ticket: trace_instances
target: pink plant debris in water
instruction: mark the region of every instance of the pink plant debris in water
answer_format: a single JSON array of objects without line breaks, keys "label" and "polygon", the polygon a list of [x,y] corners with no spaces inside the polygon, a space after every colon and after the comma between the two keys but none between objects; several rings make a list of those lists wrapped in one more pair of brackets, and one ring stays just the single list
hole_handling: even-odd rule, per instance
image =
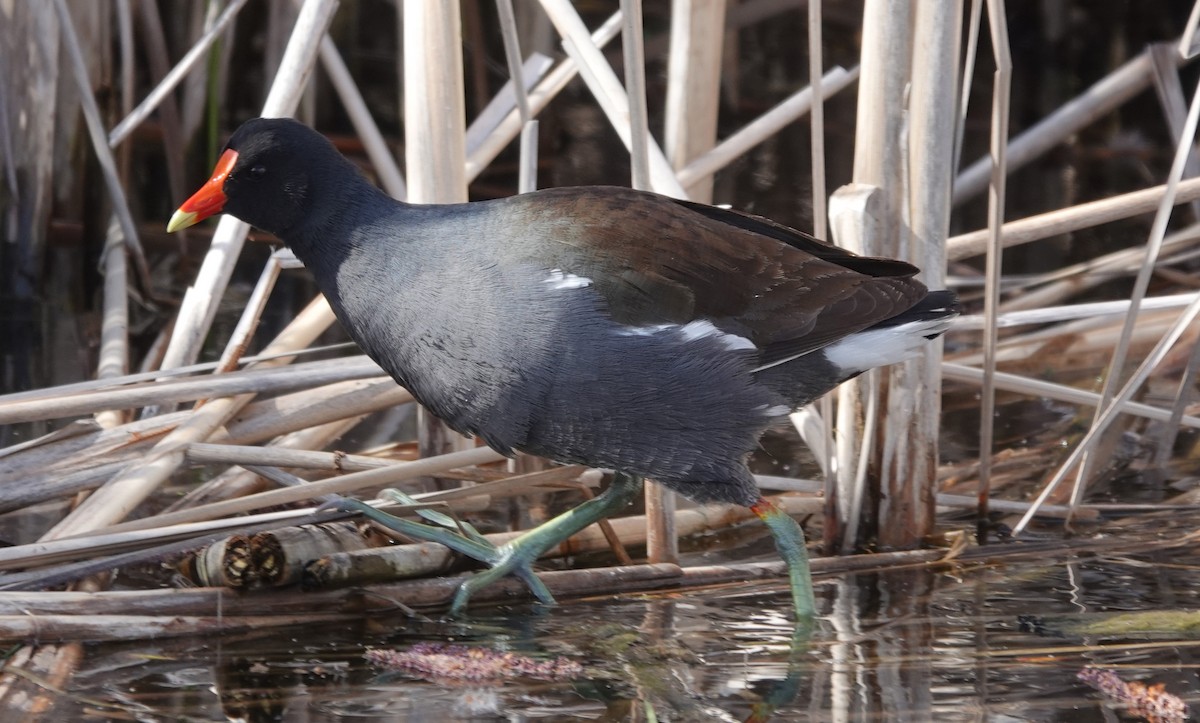
[{"label": "pink plant debris in water", "polygon": [[363,654],[369,663],[382,667],[401,670],[427,677],[475,681],[495,679],[524,677],[545,680],[564,680],[580,676],[584,670],[580,664],[562,657],[539,660],[510,652],[503,652],[484,647],[433,643],[419,643],[402,652],[390,649],[369,649]]},{"label": "pink plant debris in water", "polygon": [[1166,692],[1163,684],[1146,685],[1140,682],[1124,682],[1114,671],[1091,667],[1085,667],[1076,675],[1079,679],[1097,690],[1110,699],[1124,706],[1129,714],[1142,717],[1150,723],[1185,723],[1189,713],[1187,705],[1176,695]]}]

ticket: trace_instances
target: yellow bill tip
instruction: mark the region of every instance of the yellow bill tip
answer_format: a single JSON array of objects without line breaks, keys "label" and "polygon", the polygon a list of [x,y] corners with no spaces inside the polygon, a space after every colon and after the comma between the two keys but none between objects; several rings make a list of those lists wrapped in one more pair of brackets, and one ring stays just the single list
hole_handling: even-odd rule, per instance
[{"label": "yellow bill tip", "polygon": [[193,212],[186,212],[181,209],[175,211],[167,225],[167,232],[172,233],[181,229],[192,226],[200,220],[197,213]]}]

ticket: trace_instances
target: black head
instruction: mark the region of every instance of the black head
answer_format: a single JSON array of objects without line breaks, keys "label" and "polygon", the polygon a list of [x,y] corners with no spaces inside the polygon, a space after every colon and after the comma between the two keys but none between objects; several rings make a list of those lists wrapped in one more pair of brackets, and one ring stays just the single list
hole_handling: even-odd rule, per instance
[{"label": "black head", "polygon": [[298,121],[286,118],[257,118],[243,123],[230,138],[208,182],[178,209],[167,226],[169,232],[188,227],[213,214],[224,212],[283,238],[293,229],[313,224],[338,203],[338,189],[347,185],[345,177],[358,178],[357,173],[326,138]]}]

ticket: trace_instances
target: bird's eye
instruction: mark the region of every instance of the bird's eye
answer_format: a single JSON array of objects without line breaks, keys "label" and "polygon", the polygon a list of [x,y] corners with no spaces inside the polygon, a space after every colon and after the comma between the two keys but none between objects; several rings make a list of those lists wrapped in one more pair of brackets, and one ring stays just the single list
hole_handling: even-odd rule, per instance
[{"label": "bird's eye", "polygon": [[257,178],[261,178],[266,175],[267,169],[261,165],[257,165],[250,168],[250,173],[252,177]]}]

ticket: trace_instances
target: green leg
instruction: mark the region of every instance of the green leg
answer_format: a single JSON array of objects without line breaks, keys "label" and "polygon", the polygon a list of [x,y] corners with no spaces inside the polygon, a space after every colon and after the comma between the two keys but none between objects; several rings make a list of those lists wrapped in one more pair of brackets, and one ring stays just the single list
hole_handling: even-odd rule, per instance
[{"label": "green leg", "polygon": [[798,618],[803,620],[816,616],[816,606],[807,554],[803,532],[798,523],[778,507],[765,499],[761,499],[750,508],[767,526],[774,536],[777,548],[788,568],[794,607]]},{"label": "green leg", "polygon": [[382,511],[361,501],[345,498],[322,505],[320,509],[335,509],[340,511],[357,513],[387,528],[414,539],[441,544],[457,552],[485,563],[496,556],[496,548],[485,540],[465,535],[455,531],[400,518]]},{"label": "green leg", "polygon": [[[488,570],[473,576],[462,584],[456,594],[451,609],[451,614],[457,614],[466,606],[472,594],[509,573],[538,580],[532,571],[532,565],[546,551],[592,524],[615,514],[624,508],[637,494],[642,487],[640,478],[617,472],[610,487],[602,494],[537,527],[498,549],[501,558]],[[553,599],[547,590],[547,599],[539,598],[543,602],[552,603]]]},{"label": "green leg", "polygon": [[[353,499],[342,499],[321,507],[359,513],[384,527],[410,538],[444,545],[454,551],[490,566],[498,565],[504,561],[504,550],[493,545],[480,535],[472,526],[468,525],[461,532],[457,531],[457,525],[443,520],[451,520],[448,516],[436,513],[437,517],[429,514],[429,509],[417,513],[449,530],[396,517],[364,503]],[[542,581],[527,567],[513,570],[514,575],[526,583],[533,595],[540,601],[550,604],[555,601]],[[393,490],[384,490],[381,495],[403,498],[403,494]]]},{"label": "green leg", "polygon": [[[531,569],[535,561],[547,550],[592,524],[611,516],[623,508],[634,498],[641,487],[641,479],[618,473],[609,488],[600,495],[524,534],[506,545],[496,548],[468,525],[460,534],[456,524],[444,515],[427,510],[417,513],[441,527],[398,518],[356,500],[344,499],[322,506],[359,513],[383,526],[411,538],[441,544],[459,553],[488,565],[490,569],[472,576],[459,587],[451,607],[451,614],[458,614],[464,609],[473,593],[510,573],[525,582],[537,600],[547,604],[554,604],[554,597]],[[396,493],[399,501],[407,501]]]}]

